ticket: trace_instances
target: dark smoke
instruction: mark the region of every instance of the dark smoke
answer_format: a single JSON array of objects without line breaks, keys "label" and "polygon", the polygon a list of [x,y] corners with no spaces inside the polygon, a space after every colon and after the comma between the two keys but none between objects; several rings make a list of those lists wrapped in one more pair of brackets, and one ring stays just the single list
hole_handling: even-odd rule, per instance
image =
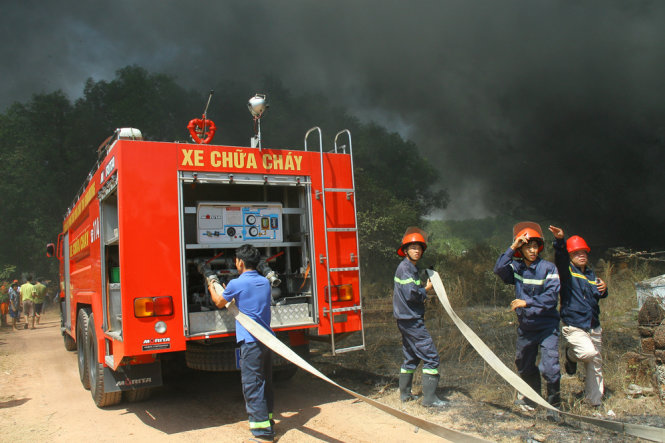
[{"label": "dark smoke", "polygon": [[14,1],[2,0],[0,108],[15,100],[26,101],[32,94],[62,89],[75,100],[86,78],[111,79],[115,70],[131,64],[174,75],[179,83],[203,93],[228,78],[259,82],[267,75],[277,76],[289,89],[323,93],[363,119],[374,119],[416,142],[439,169],[454,202],[445,215],[452,218],[493,213],[554,219],[598,245],[665,248],[662,166],[665,156],[665,3],[658,1],[411,1],[180,2]]}]

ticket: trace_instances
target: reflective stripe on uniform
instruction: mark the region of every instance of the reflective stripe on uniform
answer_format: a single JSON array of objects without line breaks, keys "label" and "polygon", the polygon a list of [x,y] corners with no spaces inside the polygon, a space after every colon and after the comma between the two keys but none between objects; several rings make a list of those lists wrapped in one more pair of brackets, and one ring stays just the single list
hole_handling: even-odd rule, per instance
[{"label": "reflective stripe on uniform", "polygon": [[595,286],[596,284],[597,286],[597,281],[594,280],[594,281],[589,280],[587,277],[581,274],[573,272],[572,267],[569,266],[570,272],[573,277],[585,280],[590,284]]},{"label": "reflective stripe on uniform", "polygon": [[558,274],[548,274],[545,279],[526,279],[516,273],[514,273],[514,278],[524,283],[525,284],[537,285],[542,286],[544,285],[546,280],[555,279],[559,279],[559,278]]},{"label": "reflective stripe on uniform", "polygon": [[271,425],[270,421],[268,420],[260,422],[251,422],[250,420],[249,425],[250,429],[269,428]]},{"label": "reflective stripe on uniform", "polygon": [[430,369],[432,368],[423,368],[422,372],[424,373],[422,374],[434,375],[438,375],[438,368]]},{"label": "reflective stripe on uniform", "polygon": [[400,370],[400,374],[401,373],[405,374],[403,373],[409,374],[414,373],[414,370],[410,369],[401,368]]},{"label": "reflective stripe on uniform", "polygon": [[412,283],[413,283],[420,286],[421,282],[420,280],[414,280],[413,278],[409,278],[405,280],[402,280],[396,277],[395,276],[394,281],[400,284],[405,285]]}]

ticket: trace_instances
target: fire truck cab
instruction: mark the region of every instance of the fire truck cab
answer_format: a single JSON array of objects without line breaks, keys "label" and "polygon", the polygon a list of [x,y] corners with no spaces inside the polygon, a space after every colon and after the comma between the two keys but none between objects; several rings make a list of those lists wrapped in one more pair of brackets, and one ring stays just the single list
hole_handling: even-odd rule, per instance
[{"label": "fire truck cab", "polygon": [[[146,398],[151,388],[162,384],[161,361],[177,353],[184,354],[188,366],[198,370],[221,371],[237,370],[237,347],[234,334],[235,320],[229,311],[217,309],[210,299],[200,265],[208,264],[223,282],[238,276],[233,261],[235,248],[247,243],[258,247],[264,259],[258,270],[272,282],[272,327],[278,337],[304,356],[308,353],[309,340],[330,340],[333,354],[364,348],[361,289],[351,135],[347,129],[336,134],[332,151],[324,152],[320,128],[312,128],[305,136],[302,150],[228,146],[171,142],[143,141],[139,129],[126,128],[117,130],[114,138],[99,148],[100,159],[66,215],[57,244],[47,247],[60,260],[62,329],[66,350],[77,350],[80,379],[99,407]],[[289,376],[296,368],[277,356],[273,365],[278,374]],[[308,150],[307,140],[318,133],[318,147]],[[340,349],[339,340],[349,335],[353,343]],[[338,139],[344,139],[349,146],[338,147]]]}]

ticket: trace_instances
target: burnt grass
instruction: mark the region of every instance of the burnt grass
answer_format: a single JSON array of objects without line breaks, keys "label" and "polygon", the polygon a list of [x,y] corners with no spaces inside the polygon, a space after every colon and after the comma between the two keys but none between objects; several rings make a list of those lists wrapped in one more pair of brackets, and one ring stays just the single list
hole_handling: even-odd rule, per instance
[{"label": "burnt grass", "polygon": [[[390,299],[372,299],[364,303],[364,315],[366,350],[339,354],[333,357],[330,353],[330,343],[312,343],[311,363],[332,379],[349,389],[416,416],[455,430],[475,435],[493,441],[565,441],[620,442],[643,441],[638,438],[618,433],[568,417],[560,425],[547,421],[542,407],[528,413],[513,404],[517,392],[490,368],[467,342],[437,302],[432,302],[427,305],[426,323],[441,356],[440,379],[437,395],[450,402],[450,406],[442,411],[431,410],[420,405],[420,400],[402,404],[399,400],[398,377],[402,356],[400,335],[393,318]],[[639,352],[640,345],[635,312],[630,311],[614,323],[612,328],[604,330],[603,341],[604,373],[607,398],[598,410],[584,405],[582,367],[575,376],[562,375],[562,409],[576,414],[665,428],[665,412],[656,391],[645,396],[631,397],[624,392],[627,384],[634,383],[649,387],[652,378],[647,367],[641,377],[627,375],[623,356],[628,352]],[[510,369],[514,369],[514,348],[516,329],[514,313],[505,308],[474,306],[455,311]],[[414,376],[413,393],[421,394],[419,369]],[[338,343],[338,348],[356,344],[358,336]]]}]

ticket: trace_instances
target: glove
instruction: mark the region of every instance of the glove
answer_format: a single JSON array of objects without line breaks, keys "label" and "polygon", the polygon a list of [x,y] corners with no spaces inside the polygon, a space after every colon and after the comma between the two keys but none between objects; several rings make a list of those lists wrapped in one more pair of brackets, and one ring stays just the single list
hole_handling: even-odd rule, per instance
[{"label": "glove", "polygon": [[224,287],[216,280],[212,283],[213,288],[217,295],[221,295],[224,291]]},{"label": "glove", "polygon": [[208,264],[203,263],[199,263],[197,266],[198,271],[205,277],[208,285],[212,284],[213,283],[219,283],[219,279],[215,273]]}]

